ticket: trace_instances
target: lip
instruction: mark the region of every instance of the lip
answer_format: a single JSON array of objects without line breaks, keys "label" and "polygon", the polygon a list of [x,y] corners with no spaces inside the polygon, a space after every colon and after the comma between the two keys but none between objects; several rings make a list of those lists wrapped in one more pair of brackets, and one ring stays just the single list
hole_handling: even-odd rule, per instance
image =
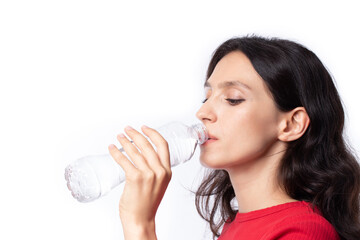
[{"label": "lip", "polygon": [[206,127],[208,131],[207,132],[208,136],[208,140],[201,145],[207,145],[216,141],[217,140],[219,139],[215,136],[213,135],[212,134],[209,128]]},{"label": "lip", "polygon": [[217,140],[217,138],[216,137],[209,134],[208,136],[210,140],[211,139]]},{"label": "lip", "polygon": [[201,145],[207,145],[217,141],[219,139],[213,138],[209,138],[206,142]]}]

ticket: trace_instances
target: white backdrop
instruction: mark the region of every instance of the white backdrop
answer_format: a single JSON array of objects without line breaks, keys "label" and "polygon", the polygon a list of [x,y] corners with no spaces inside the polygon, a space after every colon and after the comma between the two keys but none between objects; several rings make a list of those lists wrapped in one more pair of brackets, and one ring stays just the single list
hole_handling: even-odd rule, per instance
[{"label": "white backdrop", "polygon": [[[207,65],[215,48],[230,37],[255,33],[264,36],[277,36],[300,42],[315,52],[333,74],[346,108],[346,132],[355,151],[360,152],[359,75],[360,36],[359,31],[360,16],[355,1],[342,1],[341,5],[325,1],[155,1],[43,0],[23,1],[0,1],[0,122],[0,176],[1,192],[0,215],[1,223],[0,239],[123,239],[117,204],[121,193],[121,186],[100,200],[86,204],[78,203],[67,190],[63,176],[66,165],[83,155],[107,153],[107,146],[111,143],[118,144],[115,137],[128,124],[138,129],[144,123],[154,128],[173,120],[178,120],[189,124],[195,122],[195,114],[204,96],[202,86]],[[157,213],[157,229],[158,239],[210,239],[206,225],[196,212],[193,195],[188,189],[195,189],[201,176],[201,169],[197,151],[192,161],[173,170],[173,178]]]}]

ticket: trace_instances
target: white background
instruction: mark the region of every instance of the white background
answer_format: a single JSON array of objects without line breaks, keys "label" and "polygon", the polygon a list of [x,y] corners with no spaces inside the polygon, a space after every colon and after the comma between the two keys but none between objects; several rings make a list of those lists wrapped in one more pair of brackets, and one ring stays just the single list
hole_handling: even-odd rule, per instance
[{"label": "white background", "polygon": [[[83,155],[107,153],[107,146],[111,143],[118,144],[115,137],[128,124],[138,129],[144,123],[154,128],[173,120],[179,120],[188,124],[196,122],[195,114],[204,96],[202,88],[207,65],[212,53],[219,44],[231,37],[255,33],[260,35],[281,37],[300,42],[315,52],[333,75],[346,108],[346,133],[355,151],[360,152],[359,75],[360,38],[359,31],[360,16],[355,1],[342,1],[341,5],[330,1],[141,1],[58,0],[8,1],[2,0],[0,4],[0,159],[1,163],[0,172],[1,196],[0,201],[1,239],[123,239],[117,204],[121,193],[121,186],[100,200],[86,204],[78,203],[67,190],[63,176],[66,165]],[[206,224],[197,214],[194,203],[194,197],[188,189],[195,189],[202,174],[197,151],[192,161],[173,170],[173,178],[157,213],[157,233],[159,239],[211,239],[206,233]]]}]

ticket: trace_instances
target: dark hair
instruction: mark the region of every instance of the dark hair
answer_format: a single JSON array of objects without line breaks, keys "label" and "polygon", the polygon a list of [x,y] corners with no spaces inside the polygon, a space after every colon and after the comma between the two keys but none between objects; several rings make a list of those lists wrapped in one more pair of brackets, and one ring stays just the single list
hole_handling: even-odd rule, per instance
[{"label": "dark hair", "polygon": [[[212,73],[217,63],[227,54],[234,51],[240,51],[246,55],[269,89],[278,109],[285,112],[301,106],[305,108],[310,118],[310,125],[302,137],[294,141],[288,143],[288,147],[280,163],[277,177],[285,192],[294,199],[309,202],[320,210],[322,214],[334,227],[342,239],[353,240],[360,240],[360,222],[359,205],[360,183],[360,167],[354,155],[344,140],[343,134],[344,120],[344,112],[340,98],[332,79],[329,73],[315,54],[300,44],[287,40],[254,36],[247,36],[228,40],[218,47],[215,51],[208,67],[206,82]],[[224,170],[212,170],[205,177],[196,193],[196,207],[201,217],[210,223],[210,227],[214,237],[219,236],[219,231],[225,222],[234,220],[237,210],[232,207],[232,201],[235,195],[228,173]],[[216,220],[216,215],[220,212],[220,219]]]}]

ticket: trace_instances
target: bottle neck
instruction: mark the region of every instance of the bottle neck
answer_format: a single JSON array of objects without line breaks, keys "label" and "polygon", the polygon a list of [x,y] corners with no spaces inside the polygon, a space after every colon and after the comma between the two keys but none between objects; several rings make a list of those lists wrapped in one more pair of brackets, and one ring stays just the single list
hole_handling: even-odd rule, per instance
[{"label": "bottle neck", "polygon": [[202,144],[208,140],[208,133],[206,128],[204,124],[203,123],[199,123],[197,124],[191,125],[192,133],[193,137],[197,140],[198,144]]}]

